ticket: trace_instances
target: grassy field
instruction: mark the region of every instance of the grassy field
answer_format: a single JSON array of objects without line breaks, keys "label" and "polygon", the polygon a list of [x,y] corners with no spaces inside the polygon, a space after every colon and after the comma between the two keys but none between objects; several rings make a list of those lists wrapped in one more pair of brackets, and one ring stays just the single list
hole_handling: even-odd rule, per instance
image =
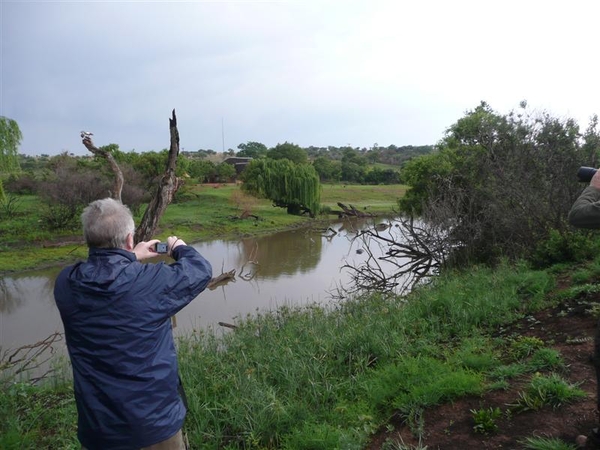
[{"label": "grassy field", "polygon": [[[269,200],[254,198],[243,193],[237,185],[188,185],[178,194],[177,201],[168,206],[160,222],[156,237],[162,240],[170,235],[180,236],[190,243],[217,238],[230,238],[267,233],[324,222],[333,216],[320,216],[314,219],[304,216],[293,216],[286,213],[285,209],[274,207]],[[55,264],[59,264],[79,258],[83,258],[88,254],[79,229],[53,231],[44,226],[43,217],[48,208],[35,196],[21,196],[15,213],[11,218],[4,214],[0,223],[0,273],[25,270]],[[339,210],[337,202],[354,205],[357,209],[378,214],[389,215],[405,191],[405,187],[400,185],[385,186],[322,185],[322,205],[332,210]],[[240,218],[244,211],[256,217]],[[135,221],[142,219],[140,214]]]}]

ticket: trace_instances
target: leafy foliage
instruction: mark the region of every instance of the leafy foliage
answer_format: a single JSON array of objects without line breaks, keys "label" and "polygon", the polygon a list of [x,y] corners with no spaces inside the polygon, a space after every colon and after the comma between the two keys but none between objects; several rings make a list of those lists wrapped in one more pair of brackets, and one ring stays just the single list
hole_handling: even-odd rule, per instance
[{"label": "leafy foliage", "polygon": [[521,111],[502,115],[497,113],[483,102],[452,125],[434,153],[417,158],[407,163],[402,174],[404,181],[411,186],[406,196],[399,201],[400,209],[405,213],[418,215],[446,229],[450,247],[454,248],[454,262],[493,261],[503,256],[514,257],[530,257],[538,245],[550,237],[550,233],[555,229],[562,237],[569,229],[566,219],[568,211],[583,187],[577,183],[575,175],[579,165],[593,165],[597,159],[599,135],[596,129],[597,121],[592,120],[590,128],[582,135],[575,120],[554,118],[547,113],[530,113],[523,102]]},{"label": "leafy foliage", "polygon": [[244,157],[250,157],[255,159],[265,157],[267,153],[268,149],[264,144],[257,142],[250,141],[248,142],[239,144],[237,148],[241,150],[237,153],[237,156]]},{"label": "leafy foliage", "polygon": [[289,214],[299,214],[307,209],[314,216],[319,210],[320,197],[321,193],[319,178],[313,166],[306,164],[295,164],[287,159],[275,160],[267,158],[251,161],[241,176],[244,182],[242,186],[245,191],[261,197],[267,198],[273,201],[276,206],[287,208]]},{"label": "leafy foliage", "polygon": [[0,173],[8,173],[20,170],[18,154],[18,147],[23,137],[19,127],[16,121],[4,116],[0,116]]},{"label": "leafy foliage", "polygon": [[278,144],[273,148],[268,151],[266,155],[269,158],[278,160],[281,159],[287,159],[297,164],[304,164],[308,162],[308,156],[306,151],[296,144],[286,142],[282,144]]}]

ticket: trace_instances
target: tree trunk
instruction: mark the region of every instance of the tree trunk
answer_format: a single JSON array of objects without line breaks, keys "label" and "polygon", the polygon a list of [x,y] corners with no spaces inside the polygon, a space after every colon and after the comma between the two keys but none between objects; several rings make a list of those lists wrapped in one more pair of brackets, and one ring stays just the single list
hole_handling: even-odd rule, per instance
[{"label": "tree trunk", "polygon": [[179,154],[179,133],[177,128],[177,124],[175,110],[172,110],[172,119],[169,119],[170,131],[170,147],[167,165],[165,172],[160,180],[159,185],[149,204],[137,229],[134,237],[135,243],[152,239],[155,233],[162,215],[170,203],[181,184],[181,180],[175,174],[177,158]]}]

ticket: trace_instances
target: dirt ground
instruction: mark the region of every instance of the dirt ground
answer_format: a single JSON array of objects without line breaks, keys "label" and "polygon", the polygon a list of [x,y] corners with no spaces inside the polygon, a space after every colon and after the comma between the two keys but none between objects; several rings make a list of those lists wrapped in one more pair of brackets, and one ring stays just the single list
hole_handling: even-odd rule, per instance
[{"label": "dirt ground", "polygon": [[[600,449],[600,439],[596,438],[594,429],[600,426],[596,400],[596,375],[591,359],[598,320],[590,312],[590,302],[600,304],[600,294],[589,294],[584,298],[579,298],[533,315],[535,321],[530,317],[513,324],[509,327],[521,335],[541,338],[550,347],[560,352],[567,366],[566,372],[559,374],[571,383],[576,383],[589,394],[585,399],[554,409],[546,407],[538,411],[531,411],[515,414],[508,418],[504,414],[497,420],[498,430],[491,434],[485,435],[475,432],[471,410],[475,410],[499,407],[504,413],[518,398],[524,382],[511,379],[511,388],[506,391],[494,391],[479,397],[470,397],[427,410],[424,415],[424,432],[420,443],[401,418],[393,419],[390,425],[378,433],[367,448],[371,450],[397,448],[437,450],[496,449],[524,449],[523,440],[529,437],[559,438],[575,448],[590,449]],[[396,446],[390,446],[389,442],[395,442]]]}]

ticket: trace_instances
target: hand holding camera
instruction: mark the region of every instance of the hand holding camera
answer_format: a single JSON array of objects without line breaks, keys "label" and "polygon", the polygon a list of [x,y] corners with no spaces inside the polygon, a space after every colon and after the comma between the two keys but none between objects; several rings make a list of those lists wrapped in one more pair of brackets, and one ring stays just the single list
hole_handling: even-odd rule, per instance
[{"label": "hand holding camera", "polygon": [[173,249],[181,245],[186,245],[186,243],[181,239],[174,236],[169,236],[166,242],[157,242],[154,247],[154,251],[159,254],[167,254],[171,257]]},{"label": "hand holding camera", "polygon": [[600,174],[598,173],[598,169],[595,168],[582,166],[579,169],[577,173],[578,179],[581,182],[590,182],[590,186],[600,189]]}]

